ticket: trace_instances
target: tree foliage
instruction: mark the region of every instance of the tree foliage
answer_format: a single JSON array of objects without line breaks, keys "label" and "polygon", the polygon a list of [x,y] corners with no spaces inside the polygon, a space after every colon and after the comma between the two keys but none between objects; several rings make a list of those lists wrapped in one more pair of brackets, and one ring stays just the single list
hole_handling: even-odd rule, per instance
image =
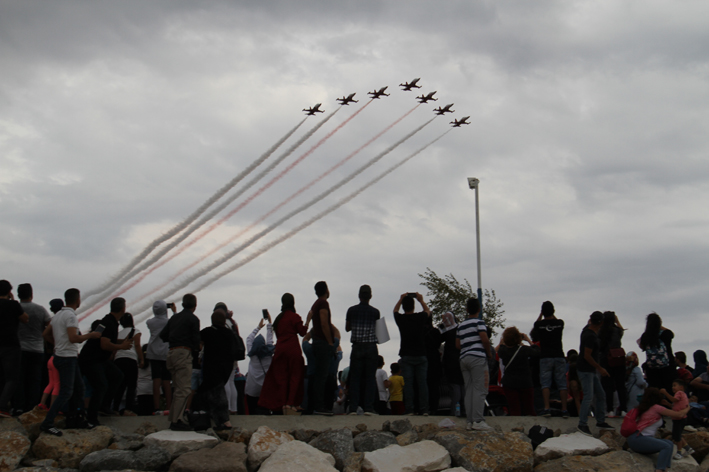
[{"label": "tree foliage", "polygon": [[[460,322],[465,317],[467,300],[478,297],[468,280],[464,279],[462,284],[452,273],[441,278],[434,271],[427,267],[426,272],[418,275],[424,280],[420,283],[427,289],[428,305],[432,312],[434,326],[442,321],[442,315],[448,311],[452,312]],[[494,336],[497,330],[503,328],[506,321],[502,316],[505,312],[502,308],[504,304],[496,298],[495,290],[485,289],[483,303],[483,319],[489,331],[490,339]]]}]

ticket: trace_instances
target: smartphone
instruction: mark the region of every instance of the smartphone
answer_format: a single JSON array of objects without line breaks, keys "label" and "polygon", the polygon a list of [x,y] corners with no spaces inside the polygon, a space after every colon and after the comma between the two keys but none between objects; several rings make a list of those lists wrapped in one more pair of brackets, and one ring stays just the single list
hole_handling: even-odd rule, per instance
[{"label": "smartphone", "polygon": [[416,299],[417,295],[415,292],[409,292],[408,295],[409,296],[415,299]]},{"label": "smartphone", "polygon": [[269,313],[267,309],[263,309],[262,312],[263,319],[268,320],[269,318]]},{"label": "smartphone", "polygon": [[101,333],[105,330],[105,326],[101,324],[100,324],[96,327],[95,332]]},{"label": "smartphone", "polygon": [[132,328],[128,336],[129,339],[132,339],[134,336],[135,332],[135,328]]}]

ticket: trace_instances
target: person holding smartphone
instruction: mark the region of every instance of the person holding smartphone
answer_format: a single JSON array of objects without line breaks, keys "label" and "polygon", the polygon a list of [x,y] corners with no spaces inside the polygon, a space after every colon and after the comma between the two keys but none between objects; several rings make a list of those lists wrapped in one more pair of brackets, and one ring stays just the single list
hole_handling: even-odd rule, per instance
[{"label": "person holding smartphone", "polygon": [[[273,328],[270,315],[267,309],[264,309],[258,325],[247,337],[246,342],[247,356],[250,360],[248,368],[248,374],[246,378],[245,392],[248,406],[249,415],[262,414],[262,410],[258,405],[259,399],[266,374],[271,364],[275,347],[273,343]],[[266,328],[266,338],[258,332],[265,326]]]},{"label": "person holding smartphone", "polygon": [[[114,360],[115,365],[123,372],[124,378],[115,392],[113,399],[113,410],[119,411],[122,416],[136,416],[136,394],[138,375],[138,369],[145,367],[145,361],[141,345],[141,331],[135,328],[133,317],[131,313],[125,313],[120,320],[120,324],[122,328],[118,335],[119,339],[128,339],[132,340],[132,348],[127,350],[120,350],[116,352]],[[126,394],[125,401],[125,409],[120,408],[124,393]]]}]

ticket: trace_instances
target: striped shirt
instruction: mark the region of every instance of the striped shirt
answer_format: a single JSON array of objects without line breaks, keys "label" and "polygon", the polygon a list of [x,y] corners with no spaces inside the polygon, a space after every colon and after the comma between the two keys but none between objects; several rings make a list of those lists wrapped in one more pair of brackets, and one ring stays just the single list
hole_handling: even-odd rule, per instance
[{"label": "striped shirt", "polygon": [[487,333],[487,329],[483,320],[478,318],[468,318],[459,324],[457,331],[457,337],[460,341],[461,346],[460,357],[461,359],[466,356],[472,356],[486,358],[487,356],[484,347],[478,333],[483,332]]}]

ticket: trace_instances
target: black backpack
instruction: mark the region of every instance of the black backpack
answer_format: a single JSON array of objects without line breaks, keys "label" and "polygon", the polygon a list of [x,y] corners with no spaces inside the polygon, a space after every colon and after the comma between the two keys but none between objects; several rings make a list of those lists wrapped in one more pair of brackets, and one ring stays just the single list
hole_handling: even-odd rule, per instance
[{"label": "black backpack", "polygon": [[528,435],[532,442],[533,449],[535,449],[542,443],[548,439],[553,437],[554,435],[553,431],[549,427],[539,425],[535,425],[530,428]]}]

